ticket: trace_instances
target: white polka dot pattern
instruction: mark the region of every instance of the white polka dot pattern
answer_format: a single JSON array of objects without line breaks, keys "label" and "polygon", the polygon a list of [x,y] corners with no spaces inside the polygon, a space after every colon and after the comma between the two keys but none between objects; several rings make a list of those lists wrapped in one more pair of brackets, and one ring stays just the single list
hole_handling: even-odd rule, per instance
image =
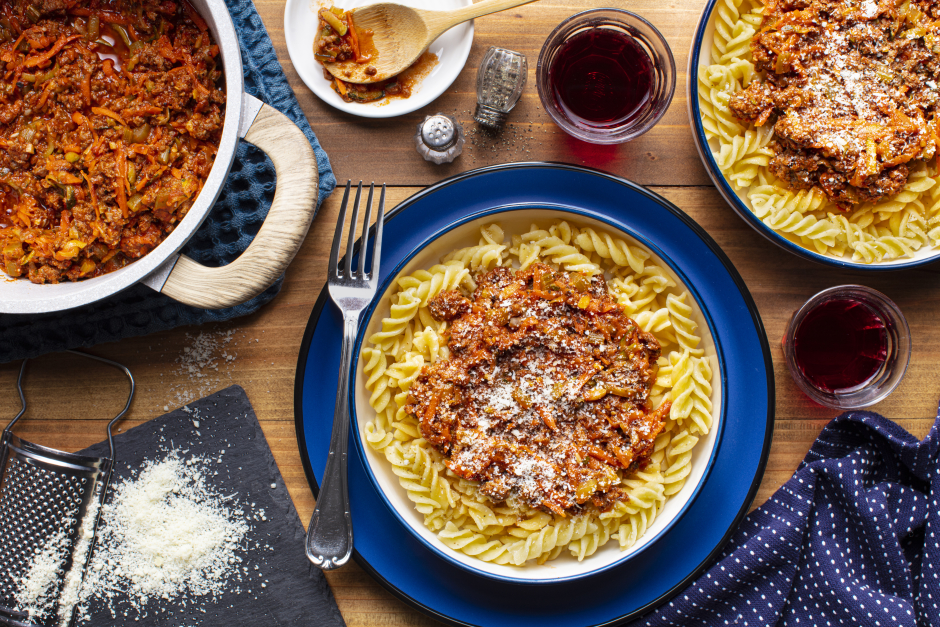
[{"label": "white polka dot pattern", "polygon": [[872,412],[851,412],[834,419],[823,431],[793,477],[763,505],[745,518],[716,562],[700,578],[666,604],[632,624],[653,626],[728,625],[762,627],[767,625],[790,626],[940,626],[940,544],[935,535],[940,532],[940,413],[929,435],[921,443],[896,424]]}]

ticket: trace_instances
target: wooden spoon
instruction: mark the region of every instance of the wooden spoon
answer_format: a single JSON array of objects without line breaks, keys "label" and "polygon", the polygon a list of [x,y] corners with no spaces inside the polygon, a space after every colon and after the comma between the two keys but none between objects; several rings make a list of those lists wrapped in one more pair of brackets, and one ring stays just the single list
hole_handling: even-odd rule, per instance
[{"label": "wooden spoon", "polygon": [[[381,81],[401,73],[415,62],[442,33],[457,25],[475,18],[536,1],[532,0],[482,0],[476,3],[459,9],[448,11],[420,10],[388,2],[384,2],[357,8],[351,11],[355,25],[359,30],[373,30],[373,41],[377,54],[365,64],[348,61],[324,64],[327,70],[342,81],[363,84]],[[368,67],[376,68],[372,75],[365,72]]]}]

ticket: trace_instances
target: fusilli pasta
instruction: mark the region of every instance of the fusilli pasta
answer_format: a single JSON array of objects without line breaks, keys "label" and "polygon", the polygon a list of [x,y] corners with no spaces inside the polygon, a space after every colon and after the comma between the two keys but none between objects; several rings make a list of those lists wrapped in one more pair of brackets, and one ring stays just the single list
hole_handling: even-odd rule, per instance
[{"label": "fusilli pasta", "polygon": [[[385,457],[410,501],[446,547],[489,563],[511,566],[544,563],[566,553],[579,560],[587,559],[612,538],[623,551],[635,545],[661,512],[667,499],[681,490],[693,465],[695,444],[711,430],[711,358],[701,340],[691,295],[678,286],[671,274],[653,261],[648,250],[603,231],[556,221],[548,229],[533,225],[527,233],[507,234],[496,223],[482,227],[478,244],[446,254],[439,264],[398,278],[389,297],[388,315],[381,319],[380,330],[369,337],[361,355],[360,369],[376,416],[365,424],[364,439],[371,449]],[[450,472],[437,451],[421,435],[416,419],[404,411],[409,389],[423,366],[447,357],[447,323],[434,320],[427,308],[429,300],[444,290],[458,289],[468,294],[475,286],[473,275],[498,266],[525,267],[537,261],[570,271],[606,275],[610,292],[643,330],[653,333],[664,347],[656,382],[650,393],[655,408],[670,399],[673,409],[645,467],[621,476],[621,487],[629,497],[603,512],[587,508],[577,515],[567,517],[532,509],[519,510],[489,500],[477,490],[477,485]],[[918,223],[922,232],[929,225]]]}]

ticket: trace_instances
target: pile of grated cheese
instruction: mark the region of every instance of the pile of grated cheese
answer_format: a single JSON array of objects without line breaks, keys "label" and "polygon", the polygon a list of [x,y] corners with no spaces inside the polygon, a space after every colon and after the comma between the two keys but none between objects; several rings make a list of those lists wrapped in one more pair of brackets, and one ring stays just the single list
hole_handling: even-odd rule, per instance
[{"label": "pile of grated cheese", "polygon": [[30,617],[42,616],[52,608],[56,601],[56,583],[60,578],[64,563],[68,555],[68,548],[66,531],[62,529],[48,538],[44,546],[37,549],[26,574],[18,583],[15,594],[17,605],[17,610],[28,613]]},{"label": "pile of grated cheese", "polygon": [[226,590],[239,591],[236,587],[242,579],[238,565],[242,562],[249,526],[244,511],[234,496],[223,496],[206,484],[210,460],[200,457],[182,458],[179,451],[171,451],[164,459],[145,463],[135,476],[125,480],[116,486],[109,504],[103,509],[96,547],[79,595],[79,622],[87,621],[91,607],[105,605],[115,617],[118,604],[128,604],[138,613],[145,609],[150,599],[183,600],[208,596],[217,598]]}]

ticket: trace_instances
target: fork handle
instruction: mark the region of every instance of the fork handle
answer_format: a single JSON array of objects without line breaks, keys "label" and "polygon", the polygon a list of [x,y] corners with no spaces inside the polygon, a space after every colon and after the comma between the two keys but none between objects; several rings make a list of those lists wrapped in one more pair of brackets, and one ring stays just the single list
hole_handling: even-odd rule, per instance
[{"label": "fork handle", "polygon": [[344,315],[344,330],[335,410],[329,452],[322,484],[306,537],[306,555],[313,564],[324,570],[333,570],[345,564],[350,557],[353,547],[353,534],[349,502],[347,475],[347,458],[349,427],[349,376],[353,348],[356,336],[360,311],[346,311]]}]

